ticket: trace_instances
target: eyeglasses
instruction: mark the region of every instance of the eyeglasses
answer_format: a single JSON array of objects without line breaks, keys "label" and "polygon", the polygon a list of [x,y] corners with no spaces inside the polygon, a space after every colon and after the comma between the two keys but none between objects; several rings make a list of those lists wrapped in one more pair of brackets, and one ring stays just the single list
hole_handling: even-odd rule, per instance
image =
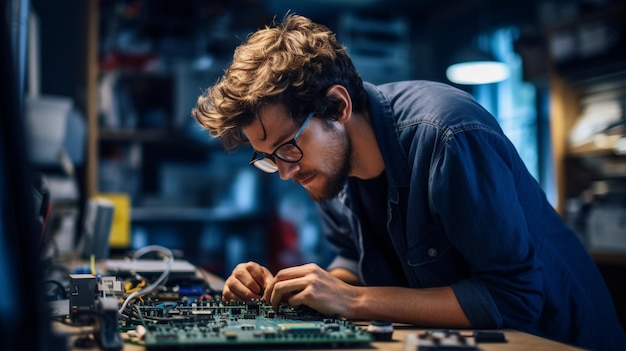
[{"label": "eyeglasses", "polygon": [[278,171],[278,167],[276,163],[276,158],[289,163],[294,163],[299,162],[302,158],[304,154],[296,142],[308,124],[314,113],[310,112],[307,116],[295,135],[291,140],[280,145],[270,154],[255,151],[252,156],[250,164],[262,171],[268,173],[274,173]]}]

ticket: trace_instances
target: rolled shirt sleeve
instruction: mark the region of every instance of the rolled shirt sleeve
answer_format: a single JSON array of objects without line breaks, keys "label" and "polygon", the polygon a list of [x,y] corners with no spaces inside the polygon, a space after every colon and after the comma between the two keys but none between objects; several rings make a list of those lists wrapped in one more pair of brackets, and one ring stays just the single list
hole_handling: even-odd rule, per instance
[{"label": "rolled shirt sleeve", "polygon": [[435,215],[440,217],[441,222],[450,241],[470,266],[470,276],[451,285],[464,311],[475,328],[491,328],[523,326],[536,320],[541,313],[544,303],[542,264],[535,252],[533,235],[530,231],[519,194],[534,189],[527,184],[530,177],[509,141],[499,133],[477,123],[473,125],[466,125],[457,132],[451,129],[447,140],[437,157],[436,166],[431,176],[430,198]]}]

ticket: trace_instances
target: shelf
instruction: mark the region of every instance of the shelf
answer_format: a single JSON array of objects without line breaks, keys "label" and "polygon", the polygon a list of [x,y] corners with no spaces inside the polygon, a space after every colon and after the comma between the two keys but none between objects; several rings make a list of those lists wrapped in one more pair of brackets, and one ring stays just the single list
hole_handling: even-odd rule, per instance
[{"label": "shelf", "polygon": [[155,144],[174,144],[200,148],[204,149],[213,146],[220,146],[220,142],[218,139],[209,137],[207,133],[206,140],[199,137],[191,137],[180,132],[161,129],[117,129],[105,128],[99,130],[98,140],[101,142],[118,143],[128,143],[135,142]]},{"label": "shelf", "polygon": [[235,221],[242,222],[262,219],[262,214],[258,211],[254,211],[244,210],[228,206],[218,207],[201,207],[175,206],[169,207],[163,206],[153,207],[136,207],[131,209],[131,219],[135,222],[163,222],[167,221],[184,222],[194,221],[199,222],[231,222]]},{"label": "shelf", "polygon": [[600,142],[596,141],[588,142],[574,147],[570,146],[569,155],[574,156],[594,156],[613,155],[622,156],[622,152],[623,146],[619,145],[619,143],[625,143],[621,139],[625,138],[625,136],[619,135],[612,135],[610,136],[604,136]]},{"label": "shelf", "polygon": [[[577,84],[603,76],[626,71],[626,34],[624,22],[624,16],[626,16],[626,7],[624,3],[610,5],[599,11],[584,13],[580,16],[569,21],[555,24],[549,27],[549,45],[552,55],[551,59],[555,69],[571,83]],[[593,45],[588,44],[593,40]]]},{"label": "shelf", "polygon": [[157,142],[179,140],[183,138],[173,136],[170,132],[162,130],[144,130],[122,129],[101,129],[99,132],[99,140],[104,141],[121,142],[126,141]]}]

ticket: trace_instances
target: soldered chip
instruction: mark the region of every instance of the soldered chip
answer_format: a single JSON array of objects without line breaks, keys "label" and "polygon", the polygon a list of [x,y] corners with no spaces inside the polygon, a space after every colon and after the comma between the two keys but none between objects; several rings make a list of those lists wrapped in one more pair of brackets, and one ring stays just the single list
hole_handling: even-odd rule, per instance
[{"label": "soldered chip", "polygon": [[321,333],[322,329],[319,325],[312,323],[282,323],[277,325],[282,332],[291,333],[299,333],[314,334]]},{"label": "soldered chip", "polygon": [[238,333],[234,331],[224,331],[223,333],[226,338],[229,339],[236,339],[238,335]]}]

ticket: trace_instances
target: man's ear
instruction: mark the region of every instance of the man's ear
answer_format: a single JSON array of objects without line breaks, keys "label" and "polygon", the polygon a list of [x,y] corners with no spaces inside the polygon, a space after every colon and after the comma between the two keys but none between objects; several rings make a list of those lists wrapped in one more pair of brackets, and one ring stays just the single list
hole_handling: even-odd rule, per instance
[{"label": "man's ear", "polygon": [[327,95],[331,95],[340,100],[340,107],[338,112],[339,114],[337,120],[338,122],[343,123],[347,122],[350,118],[352,113],[352,105],[351,98],[349,93],[345,87],[341,85],[333,85],[327,90]]}]

